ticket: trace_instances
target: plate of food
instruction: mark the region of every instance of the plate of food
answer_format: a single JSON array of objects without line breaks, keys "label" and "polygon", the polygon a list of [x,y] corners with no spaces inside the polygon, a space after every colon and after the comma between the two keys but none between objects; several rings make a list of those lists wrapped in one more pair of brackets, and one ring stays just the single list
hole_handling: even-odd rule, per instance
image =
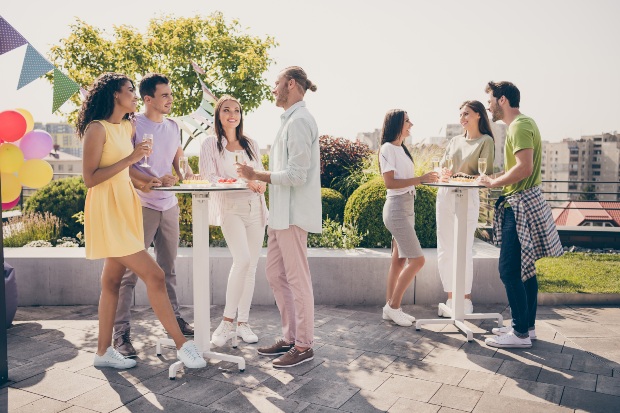
[{"label": "plate of food", "polygon": [[455,174],[449,179],[449,183],[451,184],[455,184],[469,186],[479,186],[479,185],[476,181],[476,177],[471,175],[463,174]]},{"label": "plate of food", "polygon": [[207,180],[201,180],[194,179],[190,180],[184,180],[180,183],[180,187],[185,188],[204,188],[212,186],[211,182]]},{"label": "plate of food", "polygon": [[215,185],[216,187],[227,188],[243,188],[247,187],[247,183],[244,181],[233,178],[219,178]]}]

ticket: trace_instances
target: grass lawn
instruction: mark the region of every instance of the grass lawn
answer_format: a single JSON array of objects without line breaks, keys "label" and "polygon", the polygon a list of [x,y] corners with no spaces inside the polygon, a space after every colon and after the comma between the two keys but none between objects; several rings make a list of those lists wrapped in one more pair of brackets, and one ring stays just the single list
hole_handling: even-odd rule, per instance
[{"label": "grass lawn", "polygon": [[620,293],[620,254],[565,253],[562,257],[540,259],[536,264],[537,274],[539,285],[539,291],[545,293]]}]

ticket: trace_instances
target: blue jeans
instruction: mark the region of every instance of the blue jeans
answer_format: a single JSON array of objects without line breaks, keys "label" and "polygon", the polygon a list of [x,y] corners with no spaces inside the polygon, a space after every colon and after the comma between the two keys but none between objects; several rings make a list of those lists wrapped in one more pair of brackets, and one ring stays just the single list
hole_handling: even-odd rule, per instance
[{"label": "blue jeans", "polygon": [[538,285],[536,275],[523,283],[521,279],[521,246],[517,233],[515,216],[512,208],[506,208],[504,212],[504,219],[502,225],[502,241],[499,260],[499,270],[500,278],[504,284],[512,316],[512,326],[517,336],[523,338],[528,336],[528,330],[533,330],[535,327],[535,322],[537,307],[537,303]]}]

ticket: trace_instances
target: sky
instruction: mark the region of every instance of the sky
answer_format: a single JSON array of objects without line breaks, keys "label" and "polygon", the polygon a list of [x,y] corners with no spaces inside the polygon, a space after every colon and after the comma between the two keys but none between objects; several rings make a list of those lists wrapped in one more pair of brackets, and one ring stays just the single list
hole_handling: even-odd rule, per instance
[{"label": "sky", "polygon": [[[275,61],[265,76],[271,85],[281,69],[291,65],[301,65],[319,90],[306,93],[307,106],[316,118],[320,133],[354,139],[359,132],[369,132],[381,127],[385,113],[394,107],[407,110],[414,124],[412,135],[414,141],[431,136],[443,136],[447,123],[458,123],[459,106],[464,100],[476,99],[486,104],[485,85],[490,80],[510,80],[521,90],[521,111],[535,119],[545,141],[559,141],[564,138],[620,130],[620,55],[618,51],[620,2],[613,0],[523,0],[516,2],[489,0],[461,1],[384,0],[369,2],[343,0],[285,1],[137,0],[75,1],[31,0],[27,2],[5,1],[0,4],[0,14],[40,52],[46,56],[51,46],[70,34],[69,25],[79,18],[111,33],[114,25],[129,24],[143,31],[151,18],[163,15],[182,16],[207,15],[220,10],[227,19],[238,19],[249,35],[274,36],[279,46],[270,52]],[[64,120],[51,113],[52,87],[44,78],[16,91],[26,46],[0,56],[0,110],[24,107],[32,113],[36,121],[51,122]],[[245,118],[244,131],[263,147],[272,142],[278,130],[282,109],[267,101]]]}]

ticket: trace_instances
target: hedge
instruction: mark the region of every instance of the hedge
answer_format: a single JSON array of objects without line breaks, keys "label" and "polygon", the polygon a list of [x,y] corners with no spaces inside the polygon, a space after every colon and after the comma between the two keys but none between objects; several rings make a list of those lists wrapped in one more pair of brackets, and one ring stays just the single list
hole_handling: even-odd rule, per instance
[{"label": "hedge", "polygon": [[[389,248],[391,244],[391,236],[384,224],[382,215],[386,197],[386,189],[382,178],[377,178],[362,185],[351,195],[345,207],[344,220],[345,224],[356,224],[360,233],[365,235],[360,245],[361,247],[380,248]],[[415,188],[417,192],[415,203],[415,223],[416,233],[423,248],[436,248],[436,221],[435,217],[436,189],[422,185]]]},{"label": "hedge", "polygon": [[330,188],[321,188],[322,212],[322,218],[324,222],[328,218],[341,224],[344,222],[344,211],[346,200],[344,196],[339,192]]}]

